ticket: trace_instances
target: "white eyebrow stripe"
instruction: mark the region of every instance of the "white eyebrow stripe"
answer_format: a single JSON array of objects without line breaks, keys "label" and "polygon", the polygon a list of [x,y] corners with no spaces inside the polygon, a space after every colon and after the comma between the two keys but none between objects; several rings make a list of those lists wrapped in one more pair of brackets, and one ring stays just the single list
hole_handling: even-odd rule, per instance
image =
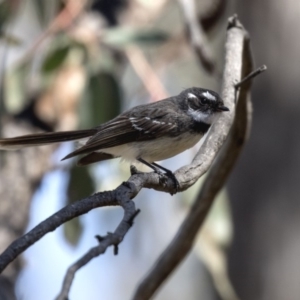
[{"label": "white eyebrow stripe", "polygon": [[188,93],[188,98],[198,98],[192,93]]},{"label": "white eyebrow stripe", "polygon": [[215,101],[216,101],[216,97],[207,91],[204,93],[202,93],[203,96],[210,100]]}]

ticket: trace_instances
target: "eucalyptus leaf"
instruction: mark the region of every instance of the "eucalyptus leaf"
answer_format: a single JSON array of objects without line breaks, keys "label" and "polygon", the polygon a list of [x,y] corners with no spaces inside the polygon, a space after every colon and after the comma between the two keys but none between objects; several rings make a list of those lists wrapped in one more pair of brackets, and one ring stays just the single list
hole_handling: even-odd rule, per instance
[{"label": "eucalyptus leaf", "polygon": [[113,118],[120,113],[121,101],[121,94],[119,85],[115,77],[111,73],[107,72],[101,72],[97,74],[92,74],[87,83],[83,101],[81,102],[80,115],[81,123],[82,127],[87,128],[96,126]]},{"label": "eucalyptus leaf", "polygon": [[0,4],[0,29],[1,37],[3,34],[3,27],[10,17],[12,12],[11,9],[11,5],[6,1],[2,1]]},{"label": "eucalyptus leaf", "polygon": [[83,227],[81,222],[79,218],[75,218],[63,224],[63,232],[66,239],[71,245],[75,246],[77,245],[79,241],[83,231]]},{"label": "eucalyptus leaf", "polygon": [[162,31],[153,29],[145,30],[136,29],[122,28],[115,29],[111,29],[107,30],[104,36],[103,40],[104,42],[113,46],[122,47],[127,46],[131,44],[141,44],[152,45],[150,44],[156,45],[164,42],[170,37],[167,33]]},{"label": "eucalyptus leaf", "polygon": [[31,64],[30,60],[24,63],[8,70],[6,74],[5,83],[5,87],[4,104],[6,111],[10,114],[16,114],[20,112],[27,104],[28,84],[28,75],[30,72]]},{"label": "eucalyptus leaf", "polygon": [[42,65],[42,70],[44,73],[48,73],[53,71],[59,68],[64,62],[70,50],[70,46],[69,45],[65,45],[65,46],[58,48],[53,51],[50,52],[46,57]]},{"label": "eucalyptus leaf", "polygon": [[88,196],[89,195],[94,192],[95,188],[93,180],[87,168],[74,165],[70,170],[70,177],[67,189],[67,203],[70,204],[83,198]]},{"label": "eucalyptus leaf", "polygon": [[[73,166],[70,170],[70,177],[67,189],[67,205],[72,203],[88,196],[93,193],[95,189],[94,182],[89,172],[88,173],[88,168],[84,168]],[[76,218],[64,224],[64,234],[67,241],[71,244],[75,246],[78,242],[81,236],[83,229],[83,227],[80,221],[80,218]]]}]

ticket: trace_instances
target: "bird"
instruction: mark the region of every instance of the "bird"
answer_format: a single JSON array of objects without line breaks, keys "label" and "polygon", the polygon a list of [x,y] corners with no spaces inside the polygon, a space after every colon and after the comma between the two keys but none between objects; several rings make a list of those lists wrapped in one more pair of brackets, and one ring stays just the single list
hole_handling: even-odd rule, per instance
[{"label": "bird", "polygon": [[156,163],[174,156],[192,147],[206,134],[213,123],[222,112],[229,111],[220,96],[212,90],[196,87],[192,87],[182,91],[180,94],[158,101],[133,107],[107,122],[90,129],[32,134],[10,138],[0,139],[0,150],[14,150],[26,147],[38,146],[67,141],[81,140],[82,146],[65,156],[62,161],[82,154],[76,165],[83,166],[106,160],[120,157],[131,162],[136,161],[148,166],[160,175],[164,174],[172,178],[176,189],[178,189],[179,184],[173,172]]}]

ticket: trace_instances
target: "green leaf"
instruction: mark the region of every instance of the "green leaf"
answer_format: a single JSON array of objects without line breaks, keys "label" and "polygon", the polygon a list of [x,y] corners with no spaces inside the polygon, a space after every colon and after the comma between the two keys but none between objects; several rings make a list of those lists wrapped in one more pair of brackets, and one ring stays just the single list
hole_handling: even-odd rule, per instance
[{"label": "green leaf", "polygon": [[53,71],[59,68],[64,62],[70,50],[70,46],[68,45],[61,47],[56,49],[48,54],[48,55],[44,61],[42,66],[42,70],[44,73],[48,73]]},{"label": "green leaf", "polygon": [[79,241],[83,231],[83,227],[81,222],[79,218],[75,218],[63,224],[63,232],[66,239],[72,246],[76,246],[77,245]]},{"label": "green leaf", "polygon": [[[94,182],[89,172],[88,173],[88,168],[84,168],[73,166],[70,171],[70,178],[67,189],[67,205],[72,203],[88,196],[93,193],[95,189]],[[82,225],[79,218],[76,218],[64,224],[64,234],[67,241],[71,244],[75,246],[78,242],[81,236],[83,230]]]},{"label": "green leaf", "polygon": [[135,37],[134,40],[135,42],[140,43],[146,43],[155,44],[162,43],[167,41],[169,37],[167,33],[159,31],[153,31],[151,32],[138,32]]},{"label": "green leaf", "polygon": [[12,13],[11,6],[7,1],[2,1],[0,4],[0,27],[1,37],[3,33],[3,28],[5,24],[11,16]]},{"label": "green leaf", "polygon": [[140,30],[125,28],[119,28],[107,30],[104,36],[103,40],[104,42],[113,46],[122,47],[127,46],[131,44],[147,44],[145,45],[153,44],[155,45],[166,41],[170,36],[165,32],[152,29],[150,30]]},{"label": "green leaf", "polygon": [[10,114],[15,114],[19,112],[27,105],[28,83],[28,74],[30,71],[31,66],[31,62],[29,61],[14,67],[8,70],[5,77],[5,88],[4,103],[6,111]]},{"label": "green leaf", "polygon": [[91,75],[91,76],[86,86],[86,90],[80,109],[81,127],[86,128],[96,126],[113,118],[120,113],[121,101],[121,94],[118,82],[112,74],[108,72],[100,72],[100,73]]},{"label": "green leaf", "polygon": [[88,168],[82,168],[75,165],[70,169],[70,177],[67,189],[67,195],[68,199],[67,203],[70,204],[83,198],[88,196],[89,195],[94,192],[95,188],[93,180],[88,170]]}]

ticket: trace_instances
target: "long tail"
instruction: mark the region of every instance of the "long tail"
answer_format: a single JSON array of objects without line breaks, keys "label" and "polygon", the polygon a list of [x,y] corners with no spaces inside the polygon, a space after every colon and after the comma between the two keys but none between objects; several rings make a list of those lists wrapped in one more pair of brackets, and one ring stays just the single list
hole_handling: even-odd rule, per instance
[{"label": "long tail", "polygon": [[95,129],[86,129],[88,130],[64,131],[60,132],[42,133],[33,134],[15,137],[13,138],[0,139],[0,150],[14,150],[26,147],[45,145],[55,143],[69,141],[76,140],[88,137],[93,135],[98,131]]}]

